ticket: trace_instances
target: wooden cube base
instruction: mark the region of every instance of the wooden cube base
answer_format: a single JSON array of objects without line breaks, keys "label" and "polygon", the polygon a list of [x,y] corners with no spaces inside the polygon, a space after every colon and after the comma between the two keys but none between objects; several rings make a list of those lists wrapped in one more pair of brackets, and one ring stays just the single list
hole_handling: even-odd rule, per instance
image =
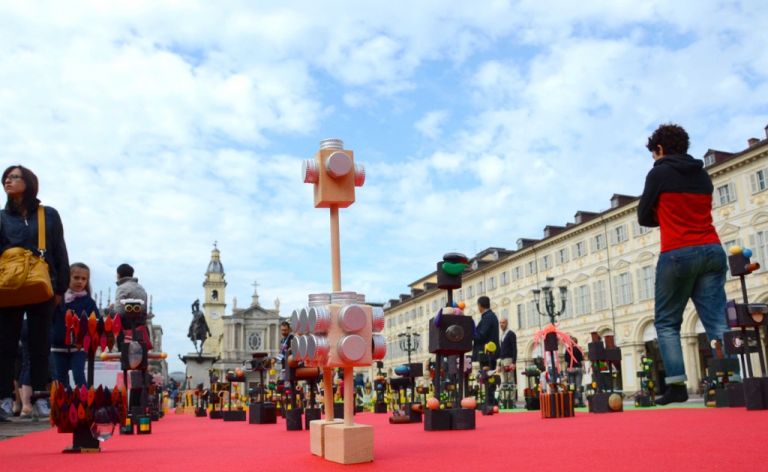
[{"label": "wooden cube base", "polygon": [[752,378],[743,379],[745,405],[747,410],[759,410],[768,409],[768,378],[756,377]]},{"label": "wooden cube base", "polygon": [[243,410],[228,410],[223,412],[223,416],[222,417],[223,421],[227,422],[234,421],[246,421],[246,412]]},{"label": "wooden cube base", "polygon": [[559,393],[543,394],[545,393],[540,394],[540,409],[542,418],[559,418],[575,416],[573,392],[557,392]]},{"label": "wooden cube base", "polygon": [[[617,393],[599,392],[588,397],[589,412],[594,413],[606,413],[619,412],[623,411],[623,405],[621,396]],[[611,399],[611,395],[616,395],[612,401]]]},{"label": "wooden cube base", "polygon": [[352,425],[338,424],[327,425],[324,429],[324,459],[343,464],[353,464],[373,461],[373,450],[374,442],[373,427],[369,425],[356,424]]},{"label": "wooden cube base", "polygon": [[249,424],[274,424],[277,422],[276,417],[276,409],[274,403],[268,402],[254,402],[249,405]]},{"label": "wooden cube base", "polygon": [[321,419],[321,412],[320,408],[304,408],[304,426],[306,430],[310,430],[310,422]]},{"label": "wooden cube base", "polygon": [[301,409],[295,408],[285,412],[286,426],[286,431],[302,431],[302,423],[303,413]]},{"label": "wooden cube base", "polygon": [[342,424],[341,420],[315,420],[310,422],[310,452],[315,455],[323,457],[324,455],[324,447],[325,427],[329,425],[338,424]]}]

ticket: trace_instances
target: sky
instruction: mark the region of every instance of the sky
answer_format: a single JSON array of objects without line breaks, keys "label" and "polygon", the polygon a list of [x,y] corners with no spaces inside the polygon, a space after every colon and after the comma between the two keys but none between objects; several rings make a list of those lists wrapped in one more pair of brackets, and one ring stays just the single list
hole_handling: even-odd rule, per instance
[{"label": "sky", "polygon": [[488,247],[516,248],[517,238],[541,238],[544,226],[569,223],[577,211],[605,211],[613,193],[639,195],[652,159],[643,145],[659,123],[677,122],[689,130],[692,156],[702,158],[708,148],[740,152],[750,137],[764,138],[768,117],[768,9],[762,1],[619,0],[354,2],[350,1],[88,1],[46,2],[0,0],[0,157],[6,165],[22,164],[39,175],[41,200],[61,213],[70,260],[89,264],[95,292],[114,293],[115,267],[128,261],[153,299],[155,322],[162,325],[171,370],[184,370],[176,356],[194,350],[186,337],[192,300],[203,297],[202,281],[216,240],[226,274],[228,311],[235,296],[241,308],[250,301],[256,280],[262,306],[271,308],[278,297],[283,317],[304,304],[309,293],[330,291],[329,211],[313,207],[312,186],[302,183],[302,161],[312,158],[323,138],[340,138],[367,172],[366,185],[357,189],[355,205],[341,211],[342,286],[381,303],[409,291],[407,285],[431,272],[444,253],[458,251],[471,256]]}]

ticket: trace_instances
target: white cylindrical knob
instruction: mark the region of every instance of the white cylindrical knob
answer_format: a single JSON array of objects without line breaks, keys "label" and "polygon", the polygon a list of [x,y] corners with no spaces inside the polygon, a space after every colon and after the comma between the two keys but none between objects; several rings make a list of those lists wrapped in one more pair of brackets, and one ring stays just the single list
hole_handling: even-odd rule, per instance
[{"label": "white cylindrical knob", "polygon": [[342,329],[346,332],[352,333],[360,331],[366,326],[367,320],[366,312],[361,306],[352,304],[344,306],[340,309],[338,319],[339,317],[339,323]]},{"label": "white cylindrical knob", "polygon": [[327,157],[325,163],[326,171],[331,177],[336,178],[342,177],[348,174],[353,168],[352,158],[344,152],[338,151]]},{"label": "white cylindrical knob", "polygon": [[384,329],[385,325],[384,310],[380,307],[373,307],[372,312],[372,331],[375,333],[380,332]]},{"label": "white cylindrical knob", "polygon": [[360,361],[365,355],[368,347],[365,340],[362,336],[353,334],[342,337],[338,342],[337,347],[337,352],[342,361],[345,363],[351,364]]},{"label": "white cylindrical knob", "polygon": [[300,327],[299,324],[299,311],[297,310],[293,310],[290,317],[290,323],[291,329],[294,333],[298,333]]},{"label": "white cylindrical knob", "polygon": [[354,184],[356,187],[361,187],[364,185],[366,177],[365,167],[361,164],[354,164],[355,171],[355,175]]},{"label": "white cylindrical knob", "polygon": [[304,160],[302,168],[302,175],[305,183],[310,183],[314,184],[319,182],[319,173],[317,163],[315,160]]},{"label": "white cylindrical knob", "polygon": [[320,150],[329,149],[342,150],[344,145],[342,140],[337,138],[328,138],[320,141]]},{"label": "white cylindrical knob", "polygon": [[330,326],[331,320],[331,315],[328,308],[316,306],[309,309],[307,317],[308,327],[308,332],[314,334],[322,334],[327,332]]},{"label": "white cylindrical knob", "polygon": [[383,359],[386,355],[387,347],[385,337],[379,334],[374,334],[372,337],[372,360],[379,360]]}]

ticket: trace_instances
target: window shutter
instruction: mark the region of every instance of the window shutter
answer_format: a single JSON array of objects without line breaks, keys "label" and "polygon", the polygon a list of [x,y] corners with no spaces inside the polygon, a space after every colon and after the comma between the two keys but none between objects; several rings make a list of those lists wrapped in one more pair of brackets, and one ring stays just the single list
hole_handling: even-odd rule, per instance
[{"label": "window shutter", "polygon": [[756,173],[752,173],[754,174],[750,174],[750,180],[751,192],[755,194],[758,190],[757,183],[757,177]]}]

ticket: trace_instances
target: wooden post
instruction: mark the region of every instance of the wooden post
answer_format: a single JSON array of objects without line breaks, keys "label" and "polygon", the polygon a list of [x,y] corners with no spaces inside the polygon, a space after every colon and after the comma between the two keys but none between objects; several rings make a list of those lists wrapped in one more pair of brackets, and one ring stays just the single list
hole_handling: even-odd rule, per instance
[{"label": "wooden post", "polygon": [[354,398],[354,390],[353,367],[344,367],[344,423],[347,427],[353,425],[355,401]]},{"label": "wooden post", "polygon": [[331,241],[331,254],[332,276],[332,288],[334,292],[338,292],[342,290],[341,285],[340,249],[339,212],[339,207],[333,204],[330,208],[330,219]]}]

